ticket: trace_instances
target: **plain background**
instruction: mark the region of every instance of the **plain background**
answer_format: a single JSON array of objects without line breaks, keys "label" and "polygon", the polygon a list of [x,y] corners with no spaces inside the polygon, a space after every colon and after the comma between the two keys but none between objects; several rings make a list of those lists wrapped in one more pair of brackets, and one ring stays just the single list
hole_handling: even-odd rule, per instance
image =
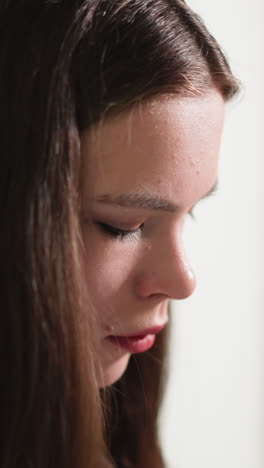
[{"label": "plain background", "polygon": [[210,0],[189,0],[188,4],[202,17],[210,31],[217,39],[230,62],[233,72],[243,82],[243,89],[240,97],[227,107],[226,122],[221,151],[219,173],[219,192],[211,199],[202,201],[194,212],[197,218],[197,223],[190,220],[186,223],[185,245],[197,275],[197,287],[193,296],[183,301],[173,301],[172,329],[168,385],[160,421],[160,434],[168,468],[264,468],[263,411],[263,339],[264,333],[263,320],[264,290],[263,285],[264,189],[263,178],[264,172],[262,115],[264,102],[263,83],[263,32],[264,8],[261,1],[223,0],[218,2]]}]

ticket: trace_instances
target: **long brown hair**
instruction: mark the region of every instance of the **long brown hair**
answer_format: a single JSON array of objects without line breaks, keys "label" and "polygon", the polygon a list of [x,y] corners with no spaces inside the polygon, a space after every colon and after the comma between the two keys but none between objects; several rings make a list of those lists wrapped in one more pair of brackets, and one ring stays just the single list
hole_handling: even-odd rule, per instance
[{"label": "long brown hair", "polygon": [[1,263],[1,313],[0,346],[1,384],[0,464],[1,468],[103,468],[107,455],[120,468],[164,468],[157,436],[157,416],[163,389],[166,348],[166,333],[161,333],[153,349],[132,359],[123,377],[109,389],[99,391],[96,386],[92,345],[93,317],[86,317],[89,294],[85,287],[82,266],[83,247],[80,223],[80,204],[79,183],[82,164],[80,148],[81,132],[104,117],[119,113],[140,101],[161,93],[194,95],[204,93],[210,88],[216,87],[227,101],[238,91],[238,85],[220,48],[199,17],[181,0],[8,0],[2,0],[0,7],[0,187],[1,227],[0,233]]}]

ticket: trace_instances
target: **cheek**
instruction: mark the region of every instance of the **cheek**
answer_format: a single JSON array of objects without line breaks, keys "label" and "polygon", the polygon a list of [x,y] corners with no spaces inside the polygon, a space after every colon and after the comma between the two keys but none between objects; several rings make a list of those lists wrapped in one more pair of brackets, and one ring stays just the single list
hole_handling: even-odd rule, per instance
[{"label": "cheek", "polygon": [[92,298],[96,301],[96,304],[114,300],[119,296],[126,293],[130,288],[129,280],[132,276],[136,268],[135,255],[131,247],[123,245],[119,247],[114,242],[112,246],[97,248],[90,251],[90,255],[87,253],[85,269],[87,286]]}]

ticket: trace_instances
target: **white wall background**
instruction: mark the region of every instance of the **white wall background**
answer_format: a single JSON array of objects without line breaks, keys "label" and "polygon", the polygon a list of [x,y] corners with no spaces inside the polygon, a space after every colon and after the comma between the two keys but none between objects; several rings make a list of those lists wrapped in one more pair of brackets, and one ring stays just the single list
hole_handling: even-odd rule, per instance
[{"label": "white wall background", "polygon": [[263,270],[264,264],[264,168],[262,115],[264,111],[263,74],[264,70],[263,59],[264,33],[262,27],[264,19],[263,0],[189,0],[189,5],[201,16],[226,53],[235,74],[245,84],[242,96],[228,108],[220,162],[219,176],[220,182],[219,193],[211,199],[201,202],[195,212],[198,222],[188,221],[186,228],[186,248],[196,271],[197,289],[191,298],[173,303],[173,327],[169,373],[169,381],[160,422],[161,439],[169,468],[264,468],[264,416],[263,412],[264,368],[264,321],[262,312],[264,304]]}]

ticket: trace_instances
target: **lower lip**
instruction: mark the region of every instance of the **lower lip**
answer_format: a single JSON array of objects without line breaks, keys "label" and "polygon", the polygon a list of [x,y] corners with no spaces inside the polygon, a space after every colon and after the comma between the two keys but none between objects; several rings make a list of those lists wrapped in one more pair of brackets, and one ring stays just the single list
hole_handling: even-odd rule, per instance
[{"label": "lower lip", "polygon": [[107,338],[111,341],[112,345],[113,344],[124,349],[129,352],[135,354],[144,352],[151,348],[154,344],[156,336],[153,334],[149,334],[147,335],[135,337],[124,337],[120,336],[118,337],[111,336]]}]

